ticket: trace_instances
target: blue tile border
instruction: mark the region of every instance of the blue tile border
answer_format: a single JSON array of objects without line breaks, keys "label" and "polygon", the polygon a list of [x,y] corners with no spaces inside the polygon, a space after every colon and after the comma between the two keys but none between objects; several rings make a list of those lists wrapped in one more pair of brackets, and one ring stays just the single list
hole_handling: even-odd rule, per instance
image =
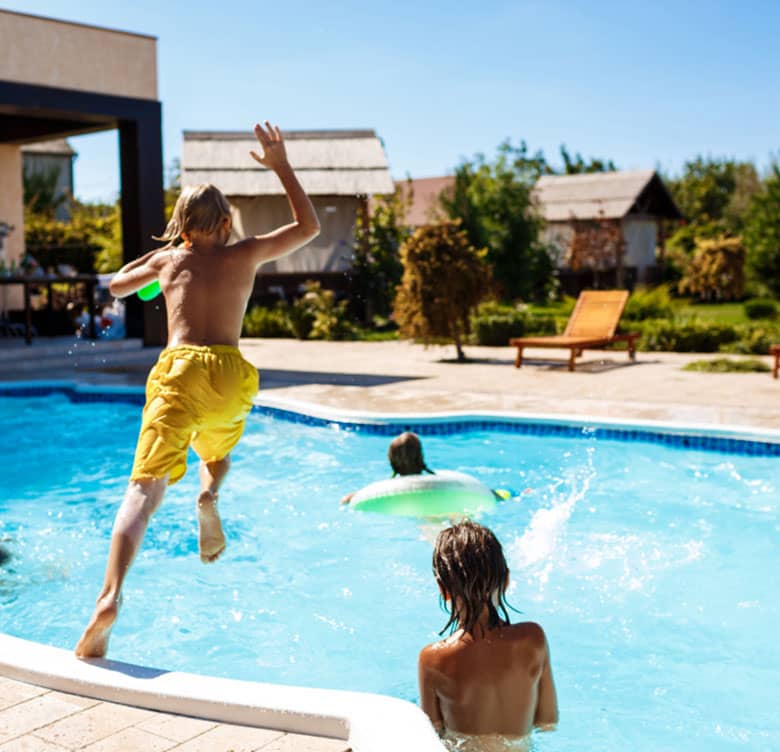
[{"label": "blue tile border", "polygon": [[405,431],[412,431],[422,436],[447,435],[486,431],[543,437],[548,436],[563,438],[611,440],[660,444],[676,448],[765,457],[780,457],[780,443],[702,434],[685,434],[646,429],[594,426],[560,423],[546,423],[532,420],[501,418],[489,419],[460,419],[429,421],[360,422],[317,417],[282,408],[256,404],[254,411],[290,422],[320,427],[336,427],[342,430],[381,436],[394,436]]},{"label": "blue tile border", "polygon": [[[254,405],[253,412],[290,422],[318,427],[329,427],[368,435],[393,436],[404,431],[412,431],[423,436],[448,435],[487,431],[542,437],[549,436],[564,438],[606,440],[659,444],[675,448],[764,457],[780,457],[780,442],[765,441],[729,436],[709,435],[705,432],[687,433],[660,429],[594,425],[543,421],[519,418],[462,418],[423,420],[362,421],[318,417],[286,408],[264,405]],[[0,397],[42,397],[57,394],[63,395],[75,403],[121,403],[144,406],[144,393],[142,388],[93,387],[82,388],[63,382],[24,384],[0,384]]]}]

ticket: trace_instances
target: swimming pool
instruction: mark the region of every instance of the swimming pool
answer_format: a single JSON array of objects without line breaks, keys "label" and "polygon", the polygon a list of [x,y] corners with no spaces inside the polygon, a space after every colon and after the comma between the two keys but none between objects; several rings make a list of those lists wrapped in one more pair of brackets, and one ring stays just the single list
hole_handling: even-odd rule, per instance
[{"label": "swimming pool", "polygon": [[[483,518],[503,540],[513,574],[510,602],[547,629],[563,718],[558,732],[536,739],[538,749],[771,749],[780,745],[778,657],[775,641],[778,601],[775,583],[780,482],[779,458],[680,447],[576,431],[542,436],[510,433],[486,422],[480,429],[423,438],[429,465],[472,473],[494,487],[513,487],[520,495]],[[375,691],[416,700],[416,652],[444,623],[430,571],[430,540],[436,526],[339,509],[339,496],[387,473],[386,436],[285,420],[253,413],[221,502],[230,546],[221,563],[207,567],[198,562],[193,509],[196,480],[194,472],[171,490],[126,585],[124,610],[114,633],[110,655],[121,660],[207,674],[284,683]],[[102,575],[115,506],[124,489],[140,417],[138,405],[122,403],[75,404],[64,394],[0,399],[1,445],[6,468],[0,505],[0,537],[14,557],[0,571],[0,628],[10,634],[70,649],[88,618]]]}]

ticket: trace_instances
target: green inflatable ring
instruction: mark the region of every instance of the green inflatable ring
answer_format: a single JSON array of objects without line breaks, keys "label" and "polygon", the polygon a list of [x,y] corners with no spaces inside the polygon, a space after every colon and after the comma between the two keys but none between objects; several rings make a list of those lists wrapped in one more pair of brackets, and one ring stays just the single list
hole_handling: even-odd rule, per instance
[{"label": "green inflatable ring", "polygon": [[401,476],[372,483],[354,494],[350,505],[357,510],[400,516],[431,517],[469,516],[494,507],[496,503],[496,497],[492,490],[471,476],[453,471],[440,471],[432,475],[417,475]]}]

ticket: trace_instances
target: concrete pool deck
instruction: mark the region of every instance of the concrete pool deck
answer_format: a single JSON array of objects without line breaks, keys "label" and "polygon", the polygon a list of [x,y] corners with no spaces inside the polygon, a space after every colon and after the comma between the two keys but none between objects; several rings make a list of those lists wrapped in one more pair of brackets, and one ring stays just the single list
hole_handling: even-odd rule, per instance
[{"label": "concrete pool deck", "polygon": [[71,752],[77,750],[88,752],[232,752],[345,752],[349,745],[343,741],[230,724],[222,724],[200,719],[100,701],[89,698],[45,689],[34,685],[0,677],[0,752]]},{"label": "concrete pool deck", "polygon": [[[240,345],[246,357],[261,370],[261,392],[336,408],[385,412],[508,411],[611,418],[629,421],[633,419],[719,425],[743,425],[758,428],[780,428],[780,383],[767,373],[712,374],[680,370],[691,361],[719,355],[663,353],[639,353],[633,364],[624,352],[586,352],[573,373],[567,371],[567,351],[528,349],[522,369],[514,368],[514,350],[509,348],[467,347],[466,352],[473,362],[462,364],[441,361],[454,358],[454,347],[433,346],[428,348],[404,342],[300,342],[288,340],[243,340]],[[770,365],[769,355],[762,359]]]},{"label": "concrete pool deck", "polygon": [[[513,368],[514,350],[508,347],[466,347],[471,363],[450,363],[455,351],[453,346],[423,346],[406,342],[333,342],[274,339],[245,339],[240,342],[244,355],[261,370],[261,393],[338,408],[383,412],[504,411],[643,420],[780,429],[780,382],[766,373],[711,374],[683,371],[682,367],[693,360],[720,357],[716,354],[639,353],[633,364],[624,352],[587,351],[572,374],[566,370],[567,351],[528,349],[522,369]],[[72,338],[38,341],[28,348],[21,344],[0,344],[0,380],[74,379],[97,384],[141,385],[159,350],[141,347],[138,341],[78,343],[74,350]],[[771,356],[759,356],[769,366]]]},{"label": "concrete pool deck", "polygon": [[[780,383],[766,373],[710,374],[681,371],[686,362],[717,355],[639,353],[635,364],[623,352],[586,352],[574,374],[566,370],[566,352],[529,349],[523,369],[513,368],[514,352],[508,348],[469,347],[466,354],[474,360],[464,365],[445,361],[453,357],[454,347],[424,347],[404,342],[300,342],[292,340],[242,340],[241,348],[247,358],[261,370],[261,394],[342,409],[391,413],[464,411],[505,411],[713,425],[738,425],[760,429],[780,429]],[[66,750],[150,750],[299,752],[339,752],[349,747],[344,741],[225,724],[98,701],[0,678],[0,752],[36,750],[55,752]],[[0,347],[0,380],[72,379],[102,385],[142,385],[158,351],[135,343],[81,343],[88,354],[75,360],[72,340],[43,342],[29,348],[13,346]]]}]

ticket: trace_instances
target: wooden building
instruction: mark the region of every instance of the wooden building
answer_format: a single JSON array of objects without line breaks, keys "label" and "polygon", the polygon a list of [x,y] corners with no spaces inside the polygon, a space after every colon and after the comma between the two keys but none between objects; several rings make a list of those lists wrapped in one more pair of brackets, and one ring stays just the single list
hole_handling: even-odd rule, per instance
[{"label": "wooden building", "polygon": [[[359,212],[367,211],[369,197],[374,194],[392,193],[394,189],[382,143],[373,130],[283,131],[289,160],[316,209],[322,228],[319,236],[294,254],[261,266],[255,293],[261,295],[269,291],[282,292],[286,297],[295,295],[306,280],[317,280],[330,289],[346,289],[352,262],[355,222]],[[181,160],[183,187],[205,183],[213,183],[226,195],[232,207],[234,230],[237,237],[267,232],[292,220],[284,189],[276,175],[253,160],[248,153],[259,148],[253,132],[185,132]]]},{"label": "wooden building", "polygon": [[639,170],[569,175],[541,176],[534,189],[534,197],[546,224],[542,238],[553,254],[566,292],[575,293],[584,286],[632,286],[637,282],[654,282],[657,275],[657,249],[663,247],[661,220],[681,219],[681,214],[665,185],[657,173],[651,170]]}]

